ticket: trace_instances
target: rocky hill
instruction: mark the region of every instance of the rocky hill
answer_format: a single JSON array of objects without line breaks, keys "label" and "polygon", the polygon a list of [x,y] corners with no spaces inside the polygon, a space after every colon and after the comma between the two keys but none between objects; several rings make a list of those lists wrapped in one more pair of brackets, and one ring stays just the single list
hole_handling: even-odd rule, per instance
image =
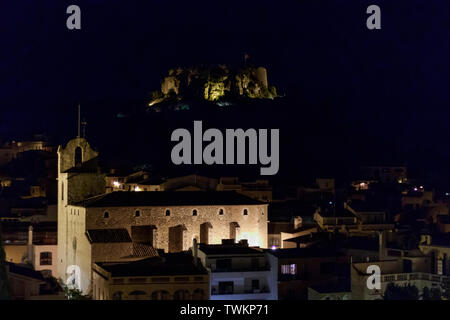
[{"label": "rocky hill", "polygon": [[183,100],[200,99],[208,101],[228,101],[243,98],[274,99],[277,95],[276,88],[268,85],[267,74],[267,70],[263,67],[255,67],[247,66],[234,69],[224,65],[206,66],[172,69],[168,74],[161,82],[161,91],[153,91],[149,106],[155,106],[165,101],[172,100]]}]

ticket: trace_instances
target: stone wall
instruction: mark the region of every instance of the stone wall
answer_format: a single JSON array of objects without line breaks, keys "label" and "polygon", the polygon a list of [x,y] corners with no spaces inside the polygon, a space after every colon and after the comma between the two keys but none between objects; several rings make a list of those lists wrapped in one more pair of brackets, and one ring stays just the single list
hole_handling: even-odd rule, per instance
[{"label": "stone wall", "polygon": [[66,148],[58,147],[58,153],[60,157],[60,172],[64,172],[71,168],[75,167],[75,155],[77,147],[81,148],[81,159],[83,163],[90,161],[98,157],[98,152],[94,151],[89,144],[86,139],[82,138],[76,138],[71,140],[67,143]]},{"label": "stone wall", "polygon": [[105,178],[105,174],[87,173],[74,173],[68,175],[68,203],[75,203],[83,200],[87,198],[91,197],[105,193],[106,187]]},{"label": "stone wall", "polygon": [[[155,247],[164,249],[167,253],[169,249],[169,228],[178,227],[181,231],[183,226],[186,230],[179,236],[184,237],[183,249],[186,250],[192,246],[192,240],[196,237],[200,239],[201,224],[210,223],[212,227],[209,232],[208,238],[210,244],[220,244],[222,239],[230,239],[230,225],[236,221],[240,226],[236,241],[243,239],[248,239],[250,246],[259,246],[265,248],[267,247],[267,205],[263,204],[261,205],[237,206],[199,206],[155,207],[121,207],[99,208],[87,208],[87,216],[86,221],[87,229],[116,228],[126,228],[131,235],[131,226],[155,225],[156,229],[156,243]],[[135,211],[140,209],[140,217],[135,217]],[[104,218],[104,211],[109,212],[109,218]],[[165,211],[170,209],[170,216],[166,216]],[[197,216],[193,216],[193,209],[197,210]],[[243,214],[244,209],[248,209],[248,215]],[[220,208],[224,211],[223,215],[219,215]]]}]

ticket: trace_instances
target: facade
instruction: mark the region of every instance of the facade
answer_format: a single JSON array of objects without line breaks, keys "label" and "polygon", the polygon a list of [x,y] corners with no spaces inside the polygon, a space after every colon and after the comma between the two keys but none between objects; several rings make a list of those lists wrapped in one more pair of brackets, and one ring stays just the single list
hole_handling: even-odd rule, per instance
[{"label": "facade", "polygon": [[249,247],[245,241],[236,244],[232,241],[225,241],[220,245],[210,245],[200,244],[198,251],[198,256],[202,263],[210,273],[210,288],[211,300],[277,300],[277,290],[275,270],[272,270],[266,253],[262,250],[258,248]]},{"label": "facade", "polygon": [[165,254],[160,257],[149,258],[131,262],[111,263],[93,263],[93,298],[96,300],[208,300],[209,296],[209,276],[207,270],[192,256],[190,252],[181,252],[183,253]]},{"label": "facade", "polygon": [[368,234],[373,233],[382,232],[394,229],[394,225],[386,222],[386,215],[384,211],[375,210],[367,207],[364,203],[359,201],[351,204],[345,203],[341,206],[331,209],[325,209],[319,210],[314,214],[314,218],[320,228],[326,231],[332,232],[337,231],[345,233],[364,233]]},{"label": "facade", "polygon": [[448,242],[449,238],[446,234],[445,236],[438,237],[424,236],[424,240],[419,246],[420,251],[422,252],[430,258],[430,272],[434,274],[441,275],[450,275],[450,246]]},{"label": "facade", "polygon": [[[68,246],[68,255],[76,265],[80,267],[82,281],[85,289],[88,290],[90,278],[89,272],[91,263],[96,262],[115,261],[132,255],[137,245],[161,249],[167,252],[178,252],[188,250],[194,238],[200,243],[211,244],[218,244],[223,239],[247,239],[251,245],[263,247],[267,247],[267,205],[232,192],[216,192],[212,193],[194,192],[114,192],[89,199],[66,207],[69,213],[67,235],[68,239],[74,239]],[[113,242],[107,241],[99,243],[89,237],[89,235],[100,230],[116,233],[118,229],[122,229],[125,236]]]},{"label": "facade", "polygon": [[346,256],[331,249],[313,248],[304,248],[284,249],[270,250],[268,255],[270,264],[276,273],[275,276],[278,283],[278,300],[306,300],[308,296],[308,287],[327,286],[328,290],[342,286],[342,282],[348,278],[348,265]]},{"label": "facade", "polygon": [[24,265],[17,264],[9,262],[7,265],[7,271],[11,292],[11,296],[13,300],[29,300],[38,297],[40,293],[40,287],[45,284],[45,280],[41,273],[30,268]]},{"label": "facade", "polygon": [[[430,270],[430,258],[421,256],[423,257],[404,257],[399,259],[369,262],[365,263],[354,263],[351,267],[351,288],[353,300],[377,300],[382,299],[388,284],[391,283],[402,286],[410,284],[416,286],[419,291],[419,296],[423,293],[425,288],[442,290],[448,283],[450,277],[434,274]],[[368,289],[367,282],[369,275],[366,268],[371,265],[376,265],[380,267],[381,275],[380,274],[381,289]]]},{"label": "facade", "polygon": [[[73,203],[96,195],[103,194],[105,190],[105,182],[104,175],[100,174],[97,162],[98,153],[92,149],[88,142],[83,138],[76,138],[69,141],[64,149],[61,145],[58,149],[58,241],[58,278],[65,280],[74,275],[81,279],[80,285],[85,293],[90,286],[91,274],[91,262],[90,245],[88,240],[85,235],[85,211],[79,208],[75,212],[69,205]],[[78,272],[78,269],[81,274],[73,274]],[[84,268],[78,265],[82,263]]]},{"label": "facade", "polygon": [[56,225],[53,223],[43,223],[35,225],[34,229],[29,223],[13,222],[15,223],[3,224],[2,233],[7,262],[18,264],[28,263],[32,266],[34,270],[43,272],[47,275],[57,276],[57,262],[58,258],[56,232]]}]

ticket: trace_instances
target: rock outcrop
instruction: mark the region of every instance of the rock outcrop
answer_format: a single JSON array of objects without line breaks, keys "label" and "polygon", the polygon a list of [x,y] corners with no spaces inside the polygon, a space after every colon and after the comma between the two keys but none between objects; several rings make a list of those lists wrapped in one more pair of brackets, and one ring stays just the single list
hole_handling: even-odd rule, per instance
[{"label": "rock outcrop", "polygon": [[202,99],[210,101],[221,101],[241,97],[265,99],[272,99],[277,96],[275,87],[268,85],[267,74],[267,70],[263,67],[244,67],[233,70],[224,65],[219,65],[212,67],[200,67],[172,69],[166,77],[161,81],[161,90],[153,92],[149,105],[152,106],[171,98],[175,97],[179,99]]}]

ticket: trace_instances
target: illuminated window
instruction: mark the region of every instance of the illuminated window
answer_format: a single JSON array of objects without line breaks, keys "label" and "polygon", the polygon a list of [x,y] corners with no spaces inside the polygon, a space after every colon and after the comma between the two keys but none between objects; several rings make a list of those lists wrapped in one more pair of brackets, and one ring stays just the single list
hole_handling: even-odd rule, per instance
[{"label": "illuminated window", "polygon": [[297,273],[297,268],[296,264],[287,264],[285,265],[281,265],[281,274],[286,275],[296,275]]},{"label": "illuminated window", "polygon": [[104,213],[104,218],[109,218],[109,213],[110,212],[106,211]]}]

